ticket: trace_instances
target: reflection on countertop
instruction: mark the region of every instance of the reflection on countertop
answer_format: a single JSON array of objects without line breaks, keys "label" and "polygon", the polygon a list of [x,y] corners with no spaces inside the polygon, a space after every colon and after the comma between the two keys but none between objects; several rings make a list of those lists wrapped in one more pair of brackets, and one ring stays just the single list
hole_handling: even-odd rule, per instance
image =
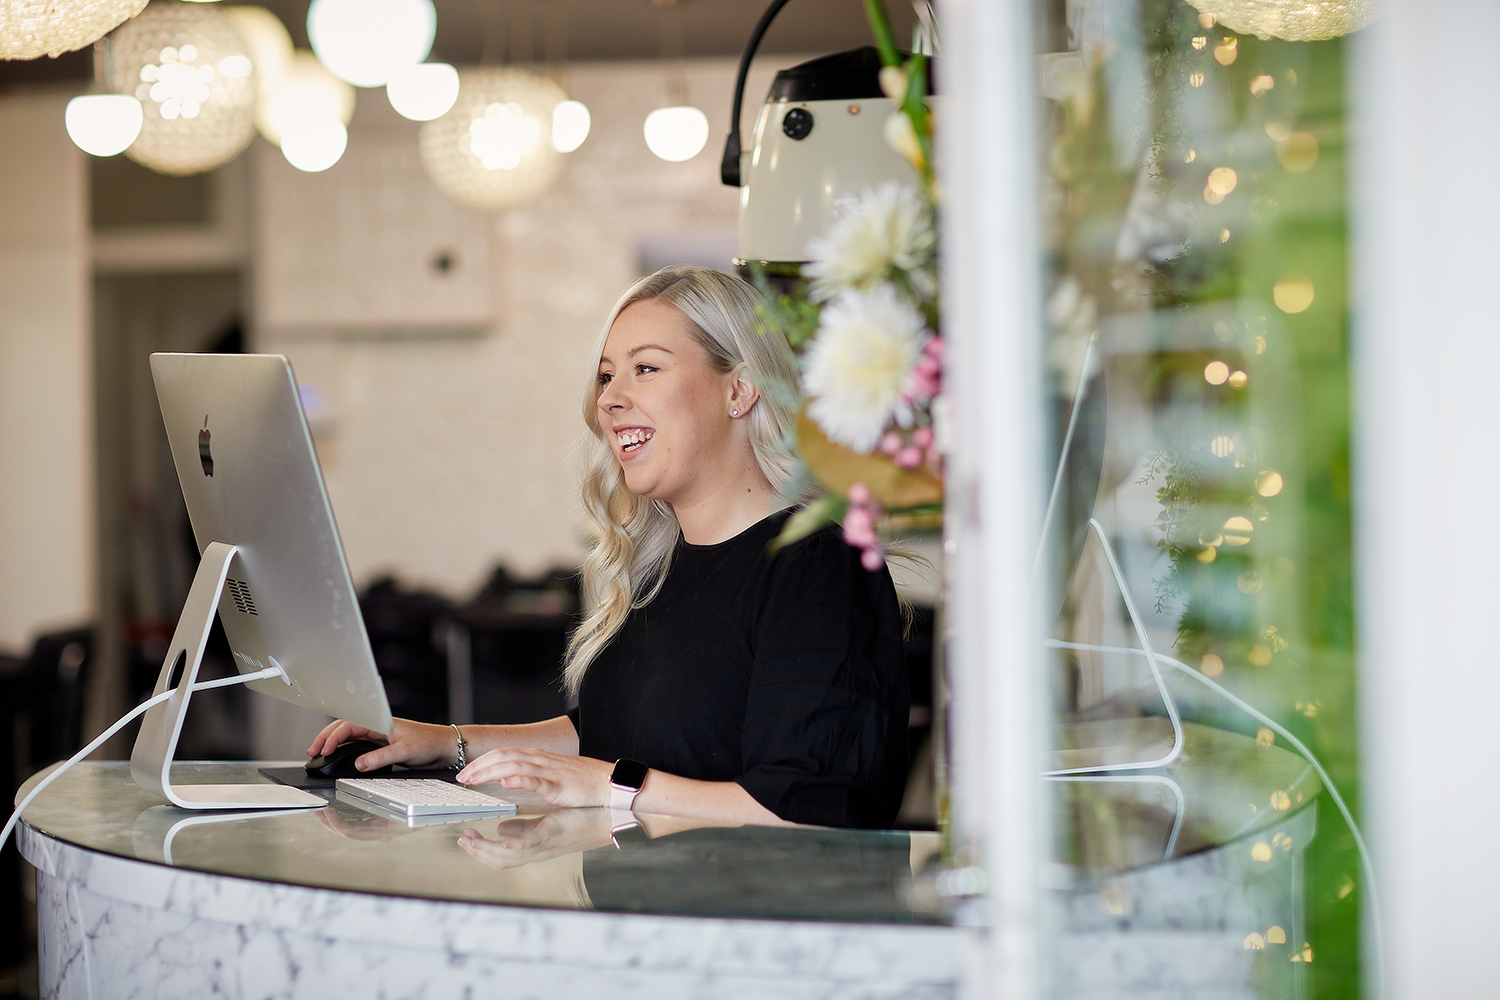
[{"label": "reflection on countertop", "polygon": [[[417,826],[337,796],[322,810],[195,813],[166,806],[132,782],[128,762],[86,762],[58,781],[28,809],[25,823],[42,836],[107,854],[215,874],[332,889],[426,899],[576,909],[846,922],[934,922],[938,915],[916,912],[907,902],[914,856],[919,863],[937,852],[938,836],[931,833],[698,825],[670,817],[642,816],[636,834],[610,833],[620,820],[606,809],[546,810],[521,795],[522,812],[506,819],[470,818]],[[256,781],[256,764],[202,762],[174,764],[173,780],[200,783]]]},{"label": "reflection on countertop", "polygon": [[[720,826],[642,815],[639,829],[613,836],[620,819],[604,809],[548,810],[541,800],[507,792],[522,808],[515,817],[455,820],[418,825],[346,797],[332,796],[325,810],[195,814],[166,806],[131,781],[127,762],[86,762],[62,779],[27,810],[26,823],[45,836],[103,853],[211,873],[324,888],[432,899],[574,909],[807,920],[944,923],[955,920],[954,897],[935,891],[941,840],[936,833]],[[1052,889],[1088,894],[1111,878],[1243,841],[1252,846],[1317,797],[1321,785],[1304,760],[1285,750],[1243,735],[1188,723],[1183,755],[1166,769],[1048,779],[1053,792],[1055,849],[1046,879]],[[174,764],[174,781],[257,781],[255,763],[198,762]],[[1153,720],[1121,721],[1118,732],[1089,734],[1091,739],[1138,740]]]}]

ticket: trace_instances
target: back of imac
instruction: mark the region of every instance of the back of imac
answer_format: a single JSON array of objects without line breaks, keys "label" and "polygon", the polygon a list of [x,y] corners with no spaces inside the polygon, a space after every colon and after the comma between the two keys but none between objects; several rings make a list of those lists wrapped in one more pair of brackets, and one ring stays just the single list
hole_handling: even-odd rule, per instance
[{"label": "back of imac", "polygon": [[[151,365],[169,443],[198,547],[206,556],[236,547],[222,580],[213,598],[241,674],[279,666],[287,676],[251,682],[253,690],[384,733],[391,730],[390,710],[375,663],[290,366],[284,357],[269,355],[152,354]],[[152,729],[169,765],[182,720],[148,716],[141,735]],[[178,686],[173,650],[168,657],[158,689]],[[181,676],[196,675],[197,662],[190,662]]]}]

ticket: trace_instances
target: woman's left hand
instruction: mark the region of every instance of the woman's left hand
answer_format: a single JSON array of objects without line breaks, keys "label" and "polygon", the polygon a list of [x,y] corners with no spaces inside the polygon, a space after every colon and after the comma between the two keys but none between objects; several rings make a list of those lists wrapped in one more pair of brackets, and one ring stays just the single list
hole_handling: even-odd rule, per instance
[{"label": "woman's left hand", "polygon": [[478,861],[495,868],[514,868],[588,850],[611,843],[610,815],[596,810],[557,810],[538,817],[513,818],[499,821],[496,828],[497,839],[488,839],[473,828],[466,829],[457,843]]},{"label": "woman's left hand", "polygon": [[609,802],[609,781],[613,768],[611,763],[583,756],[555,753],[539,749],[501,748],[488,751],[468,764],[455,776],[458,782],[468,785],[496,782],[505,788],[525,790],[541,796],[554,806],[577,807],[607,806]]}]

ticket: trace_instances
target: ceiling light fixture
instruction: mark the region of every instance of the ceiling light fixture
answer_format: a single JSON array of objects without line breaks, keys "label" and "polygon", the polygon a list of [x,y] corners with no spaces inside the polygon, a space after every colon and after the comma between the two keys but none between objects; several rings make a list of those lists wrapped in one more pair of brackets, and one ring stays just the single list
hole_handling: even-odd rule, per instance
[{"label": "ceiling light fixture", "polygon": [[139,136],[125,152],[132,159],[160,173],[186,175],[211,170],[234,158],[253,138],[257,83],[249,46],[232,18],[222,10],[205,4],[156,3],[111,34],[106,57],[106,82],[115,94],[132,95],[142,104],[143,120]]},{"label": "ceiling light fixture", "polygon": [[304,123],[284,134],[279,145],[285,158],[294,167],[305,172],[319,172],[329,169],[341,158],[346,149],[348,136],[345,126],[335,118],[325,118]]},{"label": "ceiling light fixture", "polygon": [[588,136],[591,126],[591,116],[586,106],[579,101],[570,99],[561,102],[554,109],[553,113],[551,138],[554,148],[560,153],[569,153],[579,148]]},{"label": "ceiling light fixture", "polygon": [[387,96],[393,108],[404,117],[416,121],[429,121],[442,116],[454,105],[459,93],[459,75],[454,67],[445,63],[421,63],[397,71],[386,85]]},{"label": "ceiling light fixture", "polygon": [[341,78],[358,87],[385,86],[399,71],[423,62],[430,53],[435,35],[436,15],[432,0],[312,0],[307,17],[308,36],[313,50],[328,69]]},{"label": "ceiling light fixture", "polygon": [[473,69],[460,72],[458,100],[446,114],[421,126],[419,141],[422,160],[430,176],[445,194],[468,207],[491,211],[507,209],[536,199],[552,185],[561,169],[562,157],[550,141],[555,109],[567,97],[556,83],[541,75],[515,67]]},{"label": "ceiling light fixture", "polygon": [[648,114],[643,124],[643,133],[647,145],[653,154],[670,162],[683,162],[696,156],[706,146],[709,130],[706,114],[688,103],[686,75],[682,65],[685,55],[684,9],[688,0],[652,0],[657,9],[661,31],[661,63],[670,67],[668,83],[669,106],[657,108]]},{"label": "ceiling light fixture", "polygon": [[0,0],[0,60],[30,60],[45,55],[53,58],[93,43],[126,20],[139,14],[146,6],[148,0]]},{"label": "ceiling light fixture", "polygon": [[258,117],[258,123],[266,140],[279,145],[287,133],[304,128],[317,128],[325,121],[335,121],[344,126],[350,122],[355,105],[355,92],[351,86],[328,71],[313,53],[303,50],[295,53],[279,87]]},{"label": "ceiling light fixture", "polygon": [[279,143],[279,133],[273,134],[267,123],[266,116],[276,96],[285,82],[294,58],[294,49],[291,37],[280,18],[265,8],[253,6],[230,6],[223,9],[234,21],[248,44],[256,72],[257,88],[255,123],[261,134],[273,143]]},{"label": "ceiling light fixture", "polygon": [[1375,0],[1188,0],[1191,6],[1214,19],[1220,26],[1242,34],[1253,34],[1264,40],[1272,37],[1290,41],[1307,41],[1328,39],[1341,36],[1364,27],[1374,17]]},{"label": "ceiling light fixture", "polygon": [[143,121],[142,105],[133,95],[95,94],[76,97],[69,101],[65,111],[65,124],[69,137],[78,147],[94,156],[107,157],[119,154],[132,144],[140,133]]},{"label": "ceiling light fixture", "polygon": [[709,134],[709,125],[705,114],[698,108],[691,106],[674,106],[655,109],[647,115],[643,128],[645,140],[652,153],[664,160],[678,162],[689,160],[699,154],[706,145]]}]

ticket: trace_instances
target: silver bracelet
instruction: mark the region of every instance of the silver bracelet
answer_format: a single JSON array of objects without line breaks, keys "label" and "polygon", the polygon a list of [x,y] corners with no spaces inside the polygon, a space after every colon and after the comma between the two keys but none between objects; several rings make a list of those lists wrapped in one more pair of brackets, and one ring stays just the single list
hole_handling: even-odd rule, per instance
[{"label": "silver bracelet", "polygon": [[462,770],[466,765],[466,750],[467,744],[459,728],[456,724],[450,724],[457,736],[457,763],[454,768],[456,770]]}]

